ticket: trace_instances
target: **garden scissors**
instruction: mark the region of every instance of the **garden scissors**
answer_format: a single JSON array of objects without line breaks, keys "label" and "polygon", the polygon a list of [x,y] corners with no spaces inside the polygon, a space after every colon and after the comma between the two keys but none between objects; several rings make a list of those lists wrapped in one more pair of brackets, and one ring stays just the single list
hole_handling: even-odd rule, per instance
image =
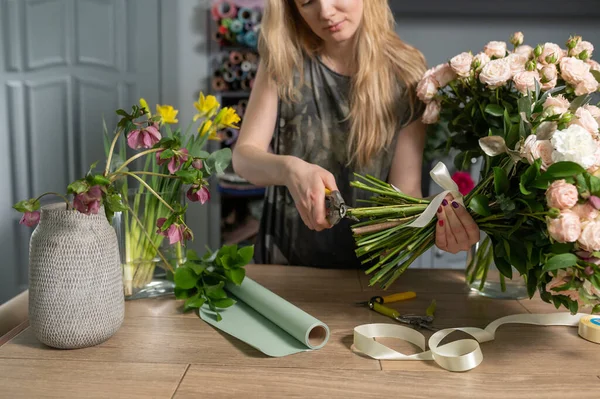
[{"label": "garden scissors", "polygon": [[389,308],[378,302],[371,300],[369,303],[369,307],[376,312],[389,317],[401,323],[409,325],[417,329],[424,328],[433,331],[439,330],[431,325],[434,319],[433,313],[434,301],[430,306],[424,316],[414,315],[409,314],[401,315],[397,310]]},{"label": "garden scissors", "polygon": [[355,303],[358,305],[368,305],[372,301],[380,303],[378,304],[391,303],[411,299],[416,297],[416,293],[411,291],[407,292],[402,292],[385,296],[375,296],[370,299],[371,300],[359,302]]},{"label": "garden scissors", "polygon": [[326,216],[329,223],[333,226],[340,222],[344,218],[348,218],[356,221],[360,221],[355,217],[349,216],[346,211],[351,208],[346,205],[339,191],[332,191],[326,188],[325,190],[325,194]]}]

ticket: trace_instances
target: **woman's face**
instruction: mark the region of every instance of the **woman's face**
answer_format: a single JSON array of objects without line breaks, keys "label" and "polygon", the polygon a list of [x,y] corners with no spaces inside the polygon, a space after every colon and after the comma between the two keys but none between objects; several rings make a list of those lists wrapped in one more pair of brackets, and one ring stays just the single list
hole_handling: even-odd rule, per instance
[{"label": "woman's face", "polygon": [[363,14],[363,0],[294,0],[300,15],[315,34],[324,41],[330,43],[337,43],[346,41],[352,38],[360,25]]}]

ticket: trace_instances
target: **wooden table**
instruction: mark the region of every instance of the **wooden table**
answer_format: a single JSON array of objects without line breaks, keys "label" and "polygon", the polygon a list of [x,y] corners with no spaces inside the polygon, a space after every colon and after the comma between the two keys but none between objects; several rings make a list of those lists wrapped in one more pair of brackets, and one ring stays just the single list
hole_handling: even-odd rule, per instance
[{"label": "wooden table", "polygon": [[[600,398],[600,346],[578,338],[577,328],[506,325],[498,330],[495,341],[482,344],[484,359],[479,367],[464,373],[448,372],[430,361],[379,361],[354,354],[350,349],[353,339],[353,328],[359,324],[392,321],[365,308],[355,306],[354,302],[367,299],[379,291],[369,286],[366,278],[360,271],[253,265],[247,267],[249,276],[327,324],[331,330],[330,342],[321,350],[277,358],[270,358],[205,323],[192,313],[182,314],[180,301],[169,298],[127,301],[125,322],[114,337],[95,347],[77,350],[57,350],[40,345],[28,327],[0,347],[0,396],[4,398],[105,398],[109,397],[132,398],[263,397],[354,397],[361,398],[394,397],[577,398]],[[490,321],[506,315],[530,312],[540,313],[555,312],[554,307],[539,300],[493,300],[469,293],[461,271],[409,270],[389,292],[414,290],[418,298],[394,305],[403,312],[422,313],[433,298],[437,299],[436,326],[441,328],[462,326],[485,327]],[[392,346],[411,354],[420,351],[405,342]],[[463,338],[457,333],[450,337]]]}]

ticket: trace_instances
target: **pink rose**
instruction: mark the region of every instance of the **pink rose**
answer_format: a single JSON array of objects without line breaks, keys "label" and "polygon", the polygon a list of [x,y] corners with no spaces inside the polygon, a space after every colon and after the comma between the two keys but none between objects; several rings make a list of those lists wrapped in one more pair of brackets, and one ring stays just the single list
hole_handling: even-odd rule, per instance
[{"label": "pink rose", "polygon": [[581,222],[578,216],[573,212],[569,210],[563,210],[557,219],[548,219],[547,226],[550,236],[556,241],[560,243],[576,242],[580,235],[581,231]]},{"label": "pink rose", "polygon": [[581,221],[590,221],[594,220],[598,217],[599,213],[593,205],[588,202],[581,204],[576,204],[572,209],[573,212],[577,214]]},{"label": "pink rose", "polygon": [[534,164],[535,160],[539,158],[538,154],[534,154],[534,150],[533,149],[537,141],[536,135],[529,135],[525,140],[523,147],[519,151],[521,157],[526,159],[529,164]]},{"label": "pink rose", "polygon": [[512,74],[514,75],[520,72],[525,71],[525,67],[528,60],[524,55],[516,54],[517,53],[513,53],[508,55],[505,59],[509,63]]},{"label": "pink rose", "polygon": [[581,107],[576,110],[575,114],[575,118],[570,122],[570,126],[572,124],[578,125],[582,127],[592,134],[593,137],[596,137],[598,134],[599,124],[589,111],[583,107]]},{"label": "pink rose", "polygon": [[562,59],[563,55],[563,50],[557,44],[551,43],[545,43],[543,47],[541,55],[538,58],[538,62],[545,65],[548,64],[554,64],[558,62]]},{"label": "pink rose", "polygon": [[592,116],[594,118],[598,121],[599,118],[600,120],[600,108],[596,106],[588,104],[584,105],[583,108],[587,110]]},{"label": "pink rose", "polygon": [[439,100],[435,100],[428,103],[422,117],[422,122],[426,124],[433,124],[438,122],[441,109],[441,104]]},{"label": "pink rose", "polygon": [[577,242],[582,250],[591,252],[600,250],[600,222],[594,221],[589,221],[591,222],[584,223],[582,231]]},{"label": "pink rose", "polygon": [[472,53],[464,52],[454,57],[450,61],[450,65],[453,70],[458,76],[463,77],[467,77],[470,75],[473,58]]},{"label": "pink rose", "polygon": [[526,57],[527,57],[528,61],[533,55],[533,52],[534,50],[531,46],[527,45],[520,45],[522,46],[518,46],[514,51],[514,53],[522,55]]},{"label": "pink rose", "polygon": [[497,41],[490,41],[489,43],[484,46],[484,52],[490,57],[500,58],[504,58],[506,54],[506,52],[507,46],[505,42]]},{"label": "pink rose", "polygon": [[590,42],[586,41],[579,41],[576,46],[571,50],[570,55],[574,57],[578,57],[583,51],[587,51],[587,55],[586,59],[591,57],[594,50],[594,46]]},{"label": "pink rose", "polygon": [[459,191],[461,194],[466,196],[475,186],[474,182],[470,174],[466,172],[457,171],[451,176],[452,180],[456,183],[459,188]]},{"label": "pink rose", "polygon": [[562,95],[559,95],[553,98],[550,94],[545,101],[543,106],[545,114],[549,116],[554,115],[561,115],[565,113],[569,110],[570,104],[568,100]]},{"label": "pink rose", "polygon": [[453,69],[452,69],[448,63],[444,63],[435,67],[433,74],[434,77],[439,84],[439,87],[445,87],[450,81],[455,80],[457,76]]},{"label": "pink rose", "polygon": [[583,61],[573,57],[566,57],[561,60],[560,65],[561,77],[568,83],[575,86],[584,80],[589,73],[590,67],[588,64]]},{"label": "pink rose", "polygon": [[553,295],[557,295],[560,293],[555,291],[550,291],[554,288],[557,288],[562,286],[571,281],[572,277],[572,272],[563,270],[564,269],[559,269],[556,274],[551,281],[546,284],[545,290],[553,294]]},{"label": "pink rose", "polygon": [[595,287],[589,280],[585,280],[583,284],[583,287],[587,294],[592,295],[590,296],[595,296],[600,299],[600,290]]},{"label": "pink rose", "polygon": [[510,42],[515,46],[519,46],[523,43],[524,39],[524,36],[522,32],[516,32],[511,35]]},{"label": "pink rose", "polygon": [[512,74],[509,63],[504,59],[498,59],[491,61],[484,66],[480,74],[479,78],[481,82],[487,85],[491,88],[497,88],[503,86],[512,76]]},{"label": "pink rose", "polygon": [[592,73],[587,73],[583,80],[578,83],[575,88],[575,95],[579,96],[593,93],[597,91],[599,86],[598,82],[595,78]]},{"label": "pink rose", "polygon": [[557,69],[555,64],[550,64],[542,67],[540,71],[541,80],[542,84],[541,88],[545,91],[549,90],[555,87],[557,83]]},{"label": "pink rose", "polygon": [[593,195],[588,198],[589,203],[596,209],[600,209],[600,197],[598,197]]},{"label": "pink rose", "polygon": [[536,80],[539,84],[540,79],[538,71],[523,71],[517,73],[513,78],[514,83],[517,90],[523,94],[527,96],[528,91],[535,91],[535,84]]},{"label": "pink rose", "polygon": [[486,53],[480,52],[482,53],[479,53],[473,57],[473,62],[474,68],[478,71],[482,69],[486,64],[490,62],[490,58]]},{"label": "pink rose", "polygon": [[548,207],[563,210],[571,208],[578,202],[578,192],[576,186],[565,181],[564,179],[554,181],[546,192],[546,198]]},{"label": "pink rose", "polygon": [[533,164],[537,159],[541,158],[542,162],[541,169],[546,170],[553,162],[552,157],[552,153],[554,149],[552,145],[550,140],[537,140],[536,135],[529,135],[525,141],[523,146],[520,151],[520,155],[527,160],[529,164]]},{"label": "pink rose", "polygon": [[439,88],[437,81],[431,76],[422,79],[417,86],[417,95],[420,100],[426,103],[430,101],[436,95]]},{"label": "pink rose", "polygon": [[600,65],[597,61],[589,59],[586,61],[589,66],[590,66],[590,70],[593,70],[600,71]]},{"label": "pink rose", "polygon": [[38,211],[34,211],[32,212],[25,212],[19,222],[19,224],[28,226],[29,227],[33,227],[39,222],[40,218],[40,212]]}]

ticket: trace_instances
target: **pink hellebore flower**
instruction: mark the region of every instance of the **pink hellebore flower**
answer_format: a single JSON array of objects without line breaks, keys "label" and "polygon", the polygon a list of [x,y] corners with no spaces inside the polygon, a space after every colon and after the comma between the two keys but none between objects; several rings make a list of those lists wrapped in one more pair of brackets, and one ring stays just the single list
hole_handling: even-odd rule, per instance
[{"label": "pink hellebore flower", "polygon": [[38,211],[34,211],[32,212],[25,212],[19,222],[20,224],[25,225],[29,227],[33,227],[39,222],[40,218],[40,212]]},{"label": "pink hellebore flower", "polygon": [[102,198],[102,192],[101,187],[97,185],[90,188],[87,192],[81,193],[76,195],[73,201],[73,205],[75,209],[82,213],[87,214],[97,214],[99,210],[100,206],[100,202]]},{"label": "pink hellebore flower", "polygon": [[170,158],[163,159],[159,158],[164,150],[158,151],[156,154],[156,158],[158,165],[161,165],[168,161],[167,167],[170,173],[173,174],[177,172],[181,167],[182,164],[188,160],[188,150],[184,148],[179,150],[174,150],[174,156]]},{"label": "pink hellebore flower", "polygon": [[174,223],[169,226],[166,231],[161,231],[164,224],[167,218],[159,218],[157,221],[157,226],[158,228],[157,233],[166,237],[169,238],[169,244],[173,244],[183,240],[184,239],[188,239],[191,237],[185,226],[176,224]]},{"label": "pink hellebore flower", "polygon": [[146,148],[151,148],[161,139],[161,135],[158,129],[158,126],[155,122],[152,126],[148,126],[144,129],[133,130],[128,134],[127,141],[128,145],[133,149]]},{"label": "pink hellebore flower", "polygon": [[200,187],[197,185],[193,185],[188,191],[186,195],[189,200],[193,202],[197,202],[199,201],[203,204],[210,200],[210,193],[207,187],[204,186]]},{"label": "pink hellebore flower", "polygon": [[198,170],[201,170],[203,166],[203,163],[201,159],[197,158],[192,162],[192,167],[193,167]]}]

